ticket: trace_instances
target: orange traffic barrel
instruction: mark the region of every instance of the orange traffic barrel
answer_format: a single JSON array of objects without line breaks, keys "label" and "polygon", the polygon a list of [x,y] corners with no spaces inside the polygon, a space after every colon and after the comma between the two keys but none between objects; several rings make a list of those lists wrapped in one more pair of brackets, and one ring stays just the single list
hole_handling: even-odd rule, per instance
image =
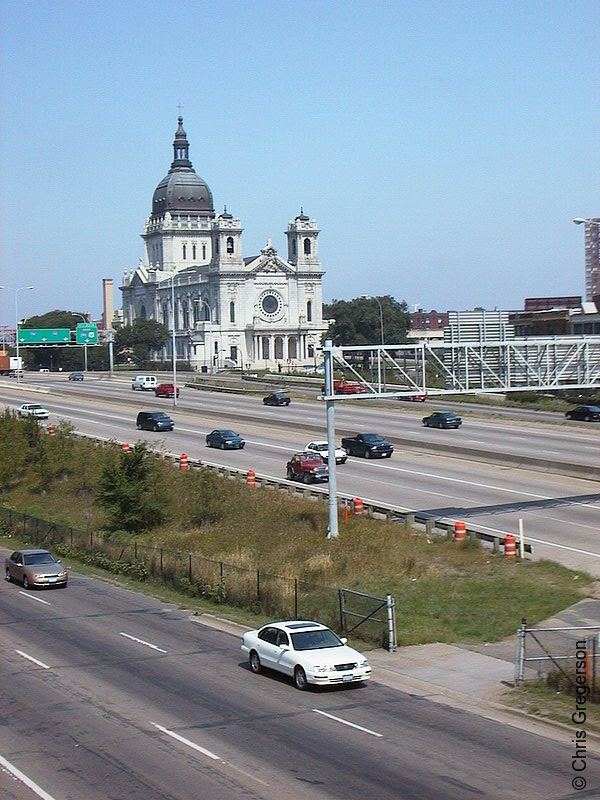
[{"label": "orange traffic barrel", "polygon": [[359,515],[364,512],[363,500],[356,496],[353,500],[353,504],[354,514]]},{"label": "orange traffic barrel", "polygon": [[463,521],[455,521],[454,528],[454,541],[460,543],[466,539],[466,523]]},{"label": "orange traffic barrel", "polygon": [[516,537],[511,534],[506,534],[504,541],[504,552],[505,558],[510,559],[516,558]]},{"label": "orange traffic barrel", "polygon": [[249,469],[247,473],[246,480],[247,485],[250,487],[254,488],[256,484],[255,477],[255,471],[251,469]]},{"label": "orange traffic barrel", "polygon": [[122,451],[125,453],[129,453],[130,451],[130,447],[128,442],[123,442],[122,445]]},{"label": "orange traffic barrel", "polygon": [[189,466],[188,457],[186,453],[182,453],[180,456],[179,462],[179,466],[180,470],[184,471],[188,471],[189,470]]},{"label": "orange traffic barrel", "polygon": [[51,425],[50,424],[48,431],[50,436],[55,436],[55,430],[53,426]]}]

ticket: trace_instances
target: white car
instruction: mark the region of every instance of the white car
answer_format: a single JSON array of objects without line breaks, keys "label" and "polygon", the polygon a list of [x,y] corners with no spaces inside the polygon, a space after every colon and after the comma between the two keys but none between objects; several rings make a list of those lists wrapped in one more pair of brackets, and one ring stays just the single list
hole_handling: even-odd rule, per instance
[{"label": "white car", "polygon": [[293,678],[295,686],[302,691],[308,684],[327,685],[362,682],[371,678],[371,668],[367,659],[360,653],[346,645],[346,638],[339,638],[331,629],[317,622],[305,621],[283,621],[268,624],[258,629],[245,633],[241,647],[242,654],[248,659],[251,670],[257,674],[264,668],[278,671]]},{"label": "white car", "polygon": [[[328,459],[328,443],[326,440],[310,441],[304,449],[308,451],[318,452],[326,463]],[[336,464],[344,464],[348,457],[345,449],[340,447],[335,447],[335,458]]]},{"label": "white car", "polygon": [[49,416],[49,411],[38,403],[24,403],[18,408],[17,413],[19,418],[26,418],[29,416],[33,416],[39,419],[47,419]]}]

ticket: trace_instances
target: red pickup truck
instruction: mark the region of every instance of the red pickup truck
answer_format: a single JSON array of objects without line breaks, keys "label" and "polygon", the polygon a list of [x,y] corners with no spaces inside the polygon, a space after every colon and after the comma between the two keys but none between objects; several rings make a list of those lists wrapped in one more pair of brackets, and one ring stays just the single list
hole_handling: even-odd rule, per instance
[{"label": "red pickup truck", "polygon": [[[348,395],[355,394],[366,393],[367,389],[361,384],[357,382],[347,381],[343,378],[338,380],[334,380],[334,394],[343,394]],[[322,384],[321,389],[322,393],[324,394],[326,390],[325,384]]]}]

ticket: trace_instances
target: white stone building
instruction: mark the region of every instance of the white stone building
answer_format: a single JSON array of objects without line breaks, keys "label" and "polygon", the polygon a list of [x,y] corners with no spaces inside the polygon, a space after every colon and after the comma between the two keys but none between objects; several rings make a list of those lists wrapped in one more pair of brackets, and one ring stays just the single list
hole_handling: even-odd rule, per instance
[{"label": "white stone building", "polygon": [[[196,173],[189,159],[189,146],[180,115],[174,142],[174,158],[169,171],[154,192],[151,214],[143,228],[144,256],[135,270],[124,273],[122,287],[124,325],[139,317],[158,320],[172,333],[174,317],[177,358],[188,361],[194,369],[209,369],[235,365],[246,369],[268,367],[272,369],[315,364],[322,336],[328,327],[322,316],[322,269],[318,254],[318,225],[301,211],[287,226],[287,260],[280,256],[269,240],[258,256],[242,256],[242,228],[240,220],[227,213],[215,214],[212,194],[208,186]],[[165,360],[171,358],[171,341],[162,355]]]}]

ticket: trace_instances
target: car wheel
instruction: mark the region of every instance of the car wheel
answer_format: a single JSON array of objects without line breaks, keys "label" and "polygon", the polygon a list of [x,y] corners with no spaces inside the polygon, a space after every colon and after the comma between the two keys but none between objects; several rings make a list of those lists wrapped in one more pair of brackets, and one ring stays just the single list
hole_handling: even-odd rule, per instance
[{"label": "car wheel", "polygon": [[23,578],[23,587],[25,590],[29,589],[29,583],[28,579],[26,575],[24,575]]},{"label": "car wheel", "polygon": [[156,432],[158,432],[158,426],[156,425],[153,426],[153,431]]},{"label": "car wheel", "polygon": [[7,581],[10,582],[11,582],[11,577],[10,572],[7,566],[6,570],[6,574],[5,576]]},{"label": "car wheel", "polygon": [[364,454],[366,459],[368,459],[372,456],[371,455],[369,450],[365,450],[365,454]]},{"label": "car wheel", "polygon": [[342,458],[344,459],[341,459],[339,463],[341,464],[345,464],[347,459],[346,458]]},{"label": "car wheel", "polygon": [[293,476],[293,472],[289,467],[287,470],[287,479],[289,480],[293,480],[294,474]]},{"label": "car wheel", "polygon": [[386,458],[391,458],[392,453],[390,452],[386,454]]},{"label": "car wheel", "polygon": [[309,473],[305,473],[303,477],[303,480],[306,485],[310,484],[311,482],[311,477]]},{"label": "car wheel", "polygon": [[138,422],[136,426],[138,430],[141,430],[142,429],[142,425],[139,423]]},{"label": "car wheel", "polygon": [[590,421],[591,419],[592,418],[588,415],[586,415],[584,419],[586,421]]},{"label": "car wheel", "polygon": [[254,674],[258,674],[262,672],[262,667],[258,653],[256,651],[252,650],[249,655],[249,662],[251,670]]},{"label": "car wheel", "polygon": [[304,670],[301,666],[296,666],[294,673],[294,681],[296,688],[302,691],[306,689],[307,683],[306,674]]},{"label": "car wheel", "polygon": [[223,443],[221,443],[220,448],[222,450],[226,449],[225,448],[225,444]]}]

